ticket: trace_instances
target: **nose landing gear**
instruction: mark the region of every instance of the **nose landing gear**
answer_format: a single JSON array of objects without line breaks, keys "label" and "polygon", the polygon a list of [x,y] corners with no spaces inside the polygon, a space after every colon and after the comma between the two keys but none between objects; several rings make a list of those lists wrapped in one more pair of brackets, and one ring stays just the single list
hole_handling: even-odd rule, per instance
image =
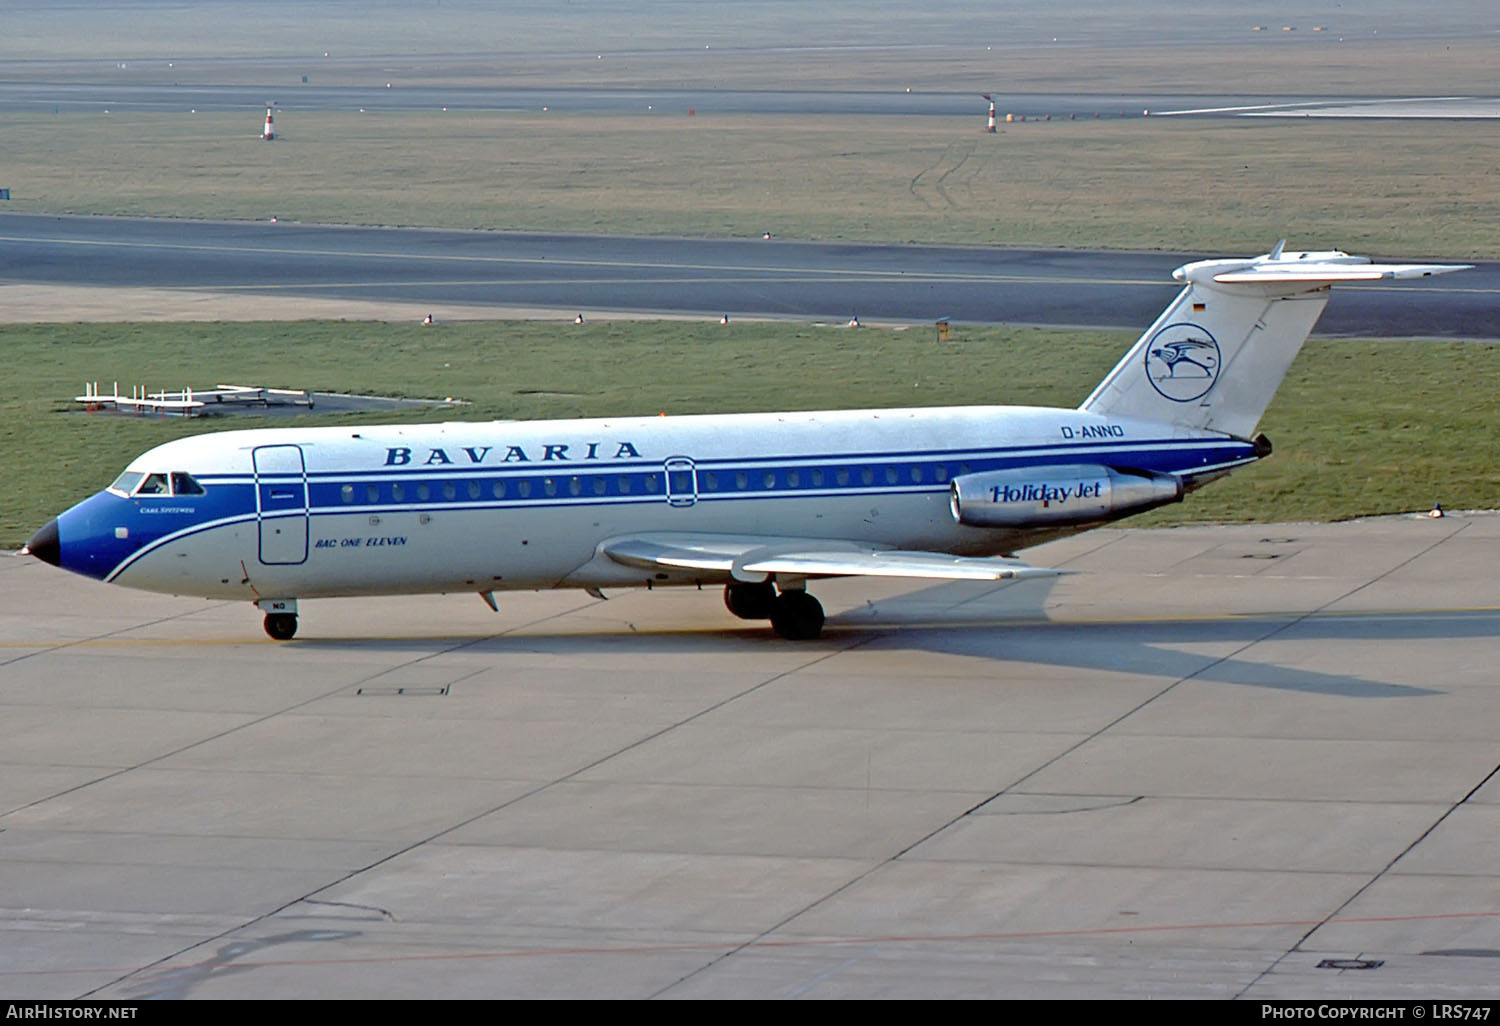
[{"label": "nose landing gear", "polygon": [[263,599],[256,602],[256,606],[266,614],[264,618],[264,629],[271,638],[280,641],[291,640],[295,635],[298,627],[297,602],[293,599]]},{"label": "nose landing gear", "polygon": [[271,638],[280,641],[290,640],[295,636],[298,625],[298,619],[295,614],[279,613],[268,613],[264,619],[264,629]]}]

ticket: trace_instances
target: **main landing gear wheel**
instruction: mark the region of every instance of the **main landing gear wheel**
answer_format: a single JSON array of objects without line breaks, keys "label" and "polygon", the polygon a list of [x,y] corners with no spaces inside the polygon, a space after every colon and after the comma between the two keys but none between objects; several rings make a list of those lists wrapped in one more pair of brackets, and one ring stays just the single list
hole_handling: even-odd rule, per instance
[{"label": "main landing gear wheel", "polygon": [[780,593],[771,610],[770,617],[773,628],[780,637],[790,640],[811,640],[819,637],[825,621],[824,611],[819,601],[802,590],[791,590]]},{"label": "main landing gear wheel", "polygon": [[295,636],[298,625],[298,619],[295,614],[287,613],[268,613],[264,619],[264,629],[271,638],[280,641],[290,640]]},{"label": "main landing gear wheel", "polygon": [[750,620],[770,618],[776,601],[776,593],[773,585],[769,581],[761,583],[742,583],[726,584],[724,594],[724,602],[729,611],[738,618]]}]

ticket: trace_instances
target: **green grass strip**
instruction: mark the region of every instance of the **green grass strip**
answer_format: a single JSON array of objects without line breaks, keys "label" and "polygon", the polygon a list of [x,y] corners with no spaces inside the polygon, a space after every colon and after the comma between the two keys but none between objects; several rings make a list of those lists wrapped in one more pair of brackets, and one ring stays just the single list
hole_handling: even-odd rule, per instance
[{"label": "green grass strip", "polygon": [[[407,421],[468,420],[1003,403],[1073,406],[1080,402],[1133,341],[1132,334],[960,326],[949,343],[938,344],[931,328],[876,329],[759,322],[678,322],[523,323],[418,325],[354,322],[0,325],[8,372],[0,383],[0,444],[7,455],[0,483],[0,545],[14,549],[51,516],[108,484],[130,459],[153,445],[188,434],[247,427]],[[1494,465],[1500,428],[1486,401],[1500,389],[1500,346],[1466,342],[1312,340],[1305,349],[1261,424],[1277,445],[1274,456],[1139,522],[1325,520],[1429,508],[1435,500],[1452,509],[1500,507],[1500,470]],[[91,381],[157,390],[231,383],[469,401],[462,413],[438,410],[352,416],[313,414],[294,420],[239,414],[191,420],[85,415],[71,399]]]}]

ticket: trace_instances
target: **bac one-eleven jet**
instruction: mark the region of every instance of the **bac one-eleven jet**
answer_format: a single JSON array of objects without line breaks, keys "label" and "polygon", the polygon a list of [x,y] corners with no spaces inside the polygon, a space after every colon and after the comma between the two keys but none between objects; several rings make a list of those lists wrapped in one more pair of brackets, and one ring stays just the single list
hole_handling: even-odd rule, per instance
[{"label": "bac one-eleven jet", "polygon": [[496,592],[516,589],[723,585],[726,605],[737,617],[768,620],[782,638],[814,639],[824,627],[823,607],[806,591],[809,580],[848,575],[1003,581],[1058,573],[1019,563],[1013,552],[1182,499],[1185,493],[1270,453],[1256,424],[1324,307],[1332,283],[1417,278],[1462,269],[1468,265],[1380,264],[1337,251],[1290,253],[1280,244],[1266,256],[1191,262],[1173,272],[1185,288],[1077,409],[1000,406],[232,431],[171,441],[141,455],[107,488],[59,515],[32,536],[26,550],[48,563],[107,582],[151,591],[255,602],[273,639],[293,638],[300,599],[475,591],[494,608]]}]

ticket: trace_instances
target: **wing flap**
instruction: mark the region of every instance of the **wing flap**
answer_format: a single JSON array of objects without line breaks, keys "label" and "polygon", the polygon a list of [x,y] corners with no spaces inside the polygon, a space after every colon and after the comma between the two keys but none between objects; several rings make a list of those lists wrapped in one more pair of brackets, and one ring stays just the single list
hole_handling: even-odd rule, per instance
[{"label": "wing flap", "polygon": [[601,554],[622,565],[652,571],[703,571],[726,574],[738,580],[759,581],[775,574],[798,576],[873,576],[960,580],[996,581],[1061,575],[1069,571],[1033,567],[1016,560],[997,557],[964,557],[935,552],[887,550],[865,544],[838,540],[700,535],[639,535],[607,540],[600,547]]},{"label": "wing flap", "polygon": [[961,557],[938,553],[914,551],[870,550],[843,553],[793,552],[747,562],[742,569],[754,573],[776,573],[803,576],[873,576],[982,581],[1016,580],[1025,578],[1059,576],[1069,571],[1032,567],[1017,561],[1000,558]]}]

